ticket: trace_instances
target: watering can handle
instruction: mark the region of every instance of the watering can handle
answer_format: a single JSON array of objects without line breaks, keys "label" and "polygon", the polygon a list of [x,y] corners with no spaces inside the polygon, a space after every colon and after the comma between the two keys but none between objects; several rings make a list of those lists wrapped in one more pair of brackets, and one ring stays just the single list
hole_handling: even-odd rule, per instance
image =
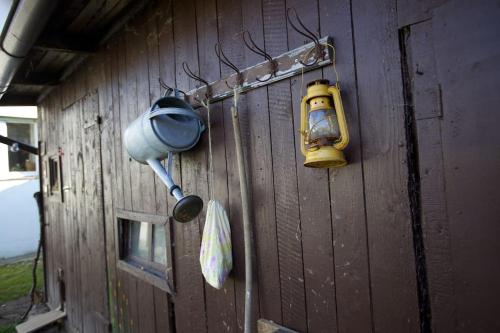
[{"label": "watering can handle", "polygon": [[185,116],[194,118],[199,120],[200,122],[203,126],[204,128],[204,123],[203,119],[198,113],[190,111],[188,111],[182,108],[162,108],[152,111],[148,116],[149,119],[161,115],[168,115],[172,114]]}]

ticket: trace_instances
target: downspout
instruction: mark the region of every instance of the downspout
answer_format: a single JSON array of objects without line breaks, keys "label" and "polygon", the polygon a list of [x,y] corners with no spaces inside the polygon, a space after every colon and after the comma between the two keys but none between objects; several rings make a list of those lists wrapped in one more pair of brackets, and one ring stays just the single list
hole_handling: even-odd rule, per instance
[{"label": "downspout", "polygon": [[58,1],[52,0],[21,0],[17,5],[15,12],[12,17],[0,45],[0,100],[8,89],[14,76],[45,26],[55,7]]}]

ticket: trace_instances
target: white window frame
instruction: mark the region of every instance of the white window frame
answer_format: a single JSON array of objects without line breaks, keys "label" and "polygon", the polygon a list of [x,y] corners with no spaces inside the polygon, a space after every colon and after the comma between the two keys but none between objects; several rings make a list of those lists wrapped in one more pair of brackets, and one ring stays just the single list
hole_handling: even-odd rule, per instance
[{"label": "white window frame", "polygon": [[[9,168],[9,154],[8,154],[10,147],[1,143],[0,148],[0,180],[32,179],[38,178],[38,156],[35,156],[35,171],[10,171]],[[33,146],[37,146],[38,129],[37,128],[37,119],[29,118],[22,118],[0,117],[0,135],[8,137],[7,132],[7,124],[13,124],[17,123],[24,124],[30,124],[32,129],[31,134],[31,142],[27,143]]]}]

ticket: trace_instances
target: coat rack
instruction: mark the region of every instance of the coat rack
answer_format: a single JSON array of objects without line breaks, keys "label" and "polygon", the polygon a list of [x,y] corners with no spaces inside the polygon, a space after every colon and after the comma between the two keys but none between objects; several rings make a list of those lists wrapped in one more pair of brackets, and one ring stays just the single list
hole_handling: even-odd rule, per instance
[{"label": "coat rack", "polygon": [[333,59],[332,50],[328,45],[333,45],[331,37],[327,36],[320,39],[316,42],[309,43],[275,57],[239,71],[225,56],[221,48],[216,44],[216,53],[220,57],[221,61],[235,70],[235,73],[216,81],[212,82],[207,85],[206,81],[193,74],[192,78],[202,82],[204,85],[187,92],[185,96],[186,100],[194,107],[202,106],[201,102],[208,97],[211,103],[222,100],[233,95],[233,87],[239,85],[240,93],[244,93],[253,89],[274,83],[290,77],[332,64]]},{"label": "coat rack", "polygon": [[[296,32],[313,41],[273,58],[262,48],[255,43],[248,31],[244,31],[241,35],[245,46],[251,51],[265,58],[265,61],[241,70],[226,57],[220,44],[216,43],[214,47],[216,55],[222,63],[234,70],[233,74],[210,83],[191,71],[187,62],[182,64],[184,72],[191,78],[203,84],[187,93],[177,90],[184,95],[185,100],[195,108],[201,106],[208,99],[211,103],[219,101],[232,96],[234,92],[234,87],[238,87],[240,94],[251,90],[322,67],[332,64],[335,60],[335,55],[333,47],[333,39],[329,36],[319,38],[303,24],[294,8],[289,8],[286,13],[289,24]],[[289,16],[292,11],[300,28],[296,26]],[[168,91],[173,89],[160,80],[161,85]]]}]

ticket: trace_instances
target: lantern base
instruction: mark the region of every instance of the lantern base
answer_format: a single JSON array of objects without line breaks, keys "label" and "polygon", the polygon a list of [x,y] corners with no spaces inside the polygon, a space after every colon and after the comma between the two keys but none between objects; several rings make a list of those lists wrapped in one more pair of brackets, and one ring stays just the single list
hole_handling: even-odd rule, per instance
[{"label": "lantern base", "polygon": [[316,168],[320,168],[341,167],[347,165],[347,162],[342,151],[337,149],[333,147],[320,147],[319,149],[312,151],[307,151],[304,166],[309,167]]}]

